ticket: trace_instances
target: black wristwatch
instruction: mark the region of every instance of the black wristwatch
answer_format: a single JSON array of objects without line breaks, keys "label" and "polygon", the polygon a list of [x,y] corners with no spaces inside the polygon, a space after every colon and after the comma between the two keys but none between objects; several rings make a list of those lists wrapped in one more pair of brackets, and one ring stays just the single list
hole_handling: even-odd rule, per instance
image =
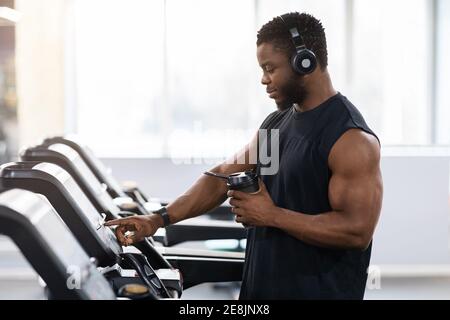
[{"label": "black wristwatch", "polygon": [[164,225],[164,227],[170,225],[170,221],[169,216],[167,210],[167,208],[163,206],[159,209],[155,211],[153,211],[154,214],[158,214],[162,217]]}]

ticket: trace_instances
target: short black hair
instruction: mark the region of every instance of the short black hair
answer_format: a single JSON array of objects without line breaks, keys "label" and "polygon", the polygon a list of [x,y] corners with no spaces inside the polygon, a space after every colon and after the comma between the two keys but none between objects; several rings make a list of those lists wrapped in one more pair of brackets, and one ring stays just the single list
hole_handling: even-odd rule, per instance
[{"label": "short black hair", "polygon": [[304,13],[293,12],[283,15],[283,20],[278,16],[262,26],[257,35],[257,46],[263,43],[271,43],[277,48],[285,52],[289,56],[295,52],[295,47],[291,40],[291,35],[286,25],[296,25],[300,34],[302,37],[306,47],[312,51],[313,51],[322,70],[324,70],[328,65],[328,57],[325,30],[320,21],[310,14]]}]

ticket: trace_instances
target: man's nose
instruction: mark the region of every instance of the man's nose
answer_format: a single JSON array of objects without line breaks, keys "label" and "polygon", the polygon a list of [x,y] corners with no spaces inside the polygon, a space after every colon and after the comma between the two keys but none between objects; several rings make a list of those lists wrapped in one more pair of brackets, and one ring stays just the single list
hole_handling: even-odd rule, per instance
[{"label": "man's nose", "polygon": [[270,82],[270,80],[268,76],[264,74],[263,75],[261,79],[261,83],[264,85],[268,85]]}]

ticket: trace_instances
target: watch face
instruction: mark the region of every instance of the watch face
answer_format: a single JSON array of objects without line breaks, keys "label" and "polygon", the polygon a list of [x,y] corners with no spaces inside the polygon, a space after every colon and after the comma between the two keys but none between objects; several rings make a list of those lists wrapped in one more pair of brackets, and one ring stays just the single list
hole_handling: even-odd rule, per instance
[{"label": "watch face", "polygon": [[164,222],[164,226],[166,226],[170,224],[170,220],[167,212],[167,208],[165,207],[163,207],[158,210],[153,212],[153,213],[161,215],[161,218],[162,216]]},{"label": "watch face", "polygon": [[166,207],[162,207],[155,212],[162,215],[163,215],[163,214],[167,212],[167,211]]}]

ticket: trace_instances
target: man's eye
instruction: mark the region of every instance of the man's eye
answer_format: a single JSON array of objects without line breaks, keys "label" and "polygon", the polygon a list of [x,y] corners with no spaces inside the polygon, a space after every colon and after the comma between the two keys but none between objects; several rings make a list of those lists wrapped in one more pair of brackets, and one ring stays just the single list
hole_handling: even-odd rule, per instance
[{"label": "man's eye", "polygon": [[266,72],[271,73],[275,70],[273,69],[275,68],[267,67],[265,69]]}]

